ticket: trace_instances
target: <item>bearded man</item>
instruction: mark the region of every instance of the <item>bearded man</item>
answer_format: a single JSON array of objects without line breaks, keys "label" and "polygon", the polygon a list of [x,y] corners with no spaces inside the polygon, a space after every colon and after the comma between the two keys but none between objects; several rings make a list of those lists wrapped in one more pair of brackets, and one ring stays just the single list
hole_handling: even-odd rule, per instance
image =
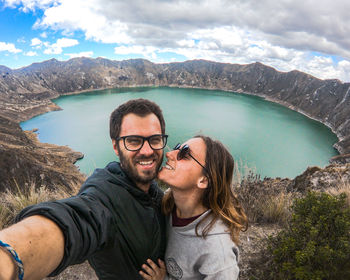
[{"label": "bearded man", "polygon": [[76,196],[54,202],[47,202],[26,208],[16,217],[17,223],[0,232],[0,279],[15,279],[17,274],[21,280],[24,272],[26,279],[40,279],[46,276],[56,276],[68,266],[88,260],[100,279],[142,279],[138,272],[149,257],[154,261],[163,257],[165,247],[164,228],[164,218],[161,214],[160,205],[163,193],[154,181],[163,160],[163,150],[167,141],[164,118],[158,105],[146,99],[129,100],[115,109],[110,118],[110,135],[115,153],[119,156],[120,162],[111,162],[103,169],[96,169],[83,185]]}]

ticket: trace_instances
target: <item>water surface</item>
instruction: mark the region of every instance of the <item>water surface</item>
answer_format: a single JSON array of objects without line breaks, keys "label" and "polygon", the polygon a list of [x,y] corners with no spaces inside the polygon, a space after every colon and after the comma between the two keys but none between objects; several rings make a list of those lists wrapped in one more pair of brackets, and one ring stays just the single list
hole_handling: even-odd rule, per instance
[{"label": "water surface", "polygon": [[40,141],[62,145],[67,145],[77,151],[84,153],[85,157],[77,163],[83,173],[89,174],[97,167],[103,167],[109,162],[117,159],[112,148],[109,136],[109,115],[118,105],[130,99],[143,97],[154,101],[162,108],[166,122],[169,137],[168,146],[172,147],[199,133],[211,136],[221,141],[229,148],[235,159],[239,163],[253,169],[263,177],[288,177],[292,178],[304,171],[309,166],[326,166],[331,157],[338,153],[332,146],[338,138],[324,125],[280,105],[266,101],[259,97],[227,92],[196,89],[160,88],[140,88],[114,89],[61,97],[53,101],[64,110],[43,114],[21,124],[24,130],[38,128],[39,137]]}]

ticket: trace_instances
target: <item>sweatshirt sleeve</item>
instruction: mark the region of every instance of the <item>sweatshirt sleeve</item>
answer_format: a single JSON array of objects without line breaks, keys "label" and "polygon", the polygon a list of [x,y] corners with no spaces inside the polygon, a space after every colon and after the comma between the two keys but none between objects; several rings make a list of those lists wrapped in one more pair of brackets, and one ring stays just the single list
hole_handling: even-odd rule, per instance
[{"label": "sweatshirt sleeve", "polygon": [[92,195],[80,194],[80,195],[57,201],[43,203],[25,208],[16,218],[16,222],[33,215],[40,215],[50,219],[56,223],[63,231],[65,240],[64,256],[62,261],[55,271],[49,275],[54,277],[64,270],[67,266],[83,262],[92,254],[106,245],[109,239],[109,235],[112,231],[111,228],[115,223],[109,209],[104,205],[100,199]]}]

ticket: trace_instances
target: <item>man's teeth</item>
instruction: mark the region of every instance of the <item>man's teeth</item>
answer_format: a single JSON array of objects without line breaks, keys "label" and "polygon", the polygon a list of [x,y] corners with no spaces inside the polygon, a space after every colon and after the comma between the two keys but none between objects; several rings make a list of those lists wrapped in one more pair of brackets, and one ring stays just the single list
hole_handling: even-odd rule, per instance
[{"label": "man's teeth", "polygon": [[149,161],[140,161],[139,164],[144,165],[148,165],[152,164],[153,160]]}]

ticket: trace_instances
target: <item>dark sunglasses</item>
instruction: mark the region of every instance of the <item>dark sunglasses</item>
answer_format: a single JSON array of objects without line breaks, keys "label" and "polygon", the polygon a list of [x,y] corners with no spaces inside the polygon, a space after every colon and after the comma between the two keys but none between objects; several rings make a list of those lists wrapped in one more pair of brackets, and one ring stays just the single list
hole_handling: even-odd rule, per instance
[{"label": "dark sunglasses", "polygon": [[206,167],[201,164],[196,158],[192,156],[190,151],[190,147],[186,144],[181,147],[181,144],[179,143],[172,149],[175,150],[179,150],[178,154],[177,155],[177,160],[181,160],[185,158],[191,157],[194,160],[204,169],[207,174],[209,174],[209,173],[206,168]]}]

